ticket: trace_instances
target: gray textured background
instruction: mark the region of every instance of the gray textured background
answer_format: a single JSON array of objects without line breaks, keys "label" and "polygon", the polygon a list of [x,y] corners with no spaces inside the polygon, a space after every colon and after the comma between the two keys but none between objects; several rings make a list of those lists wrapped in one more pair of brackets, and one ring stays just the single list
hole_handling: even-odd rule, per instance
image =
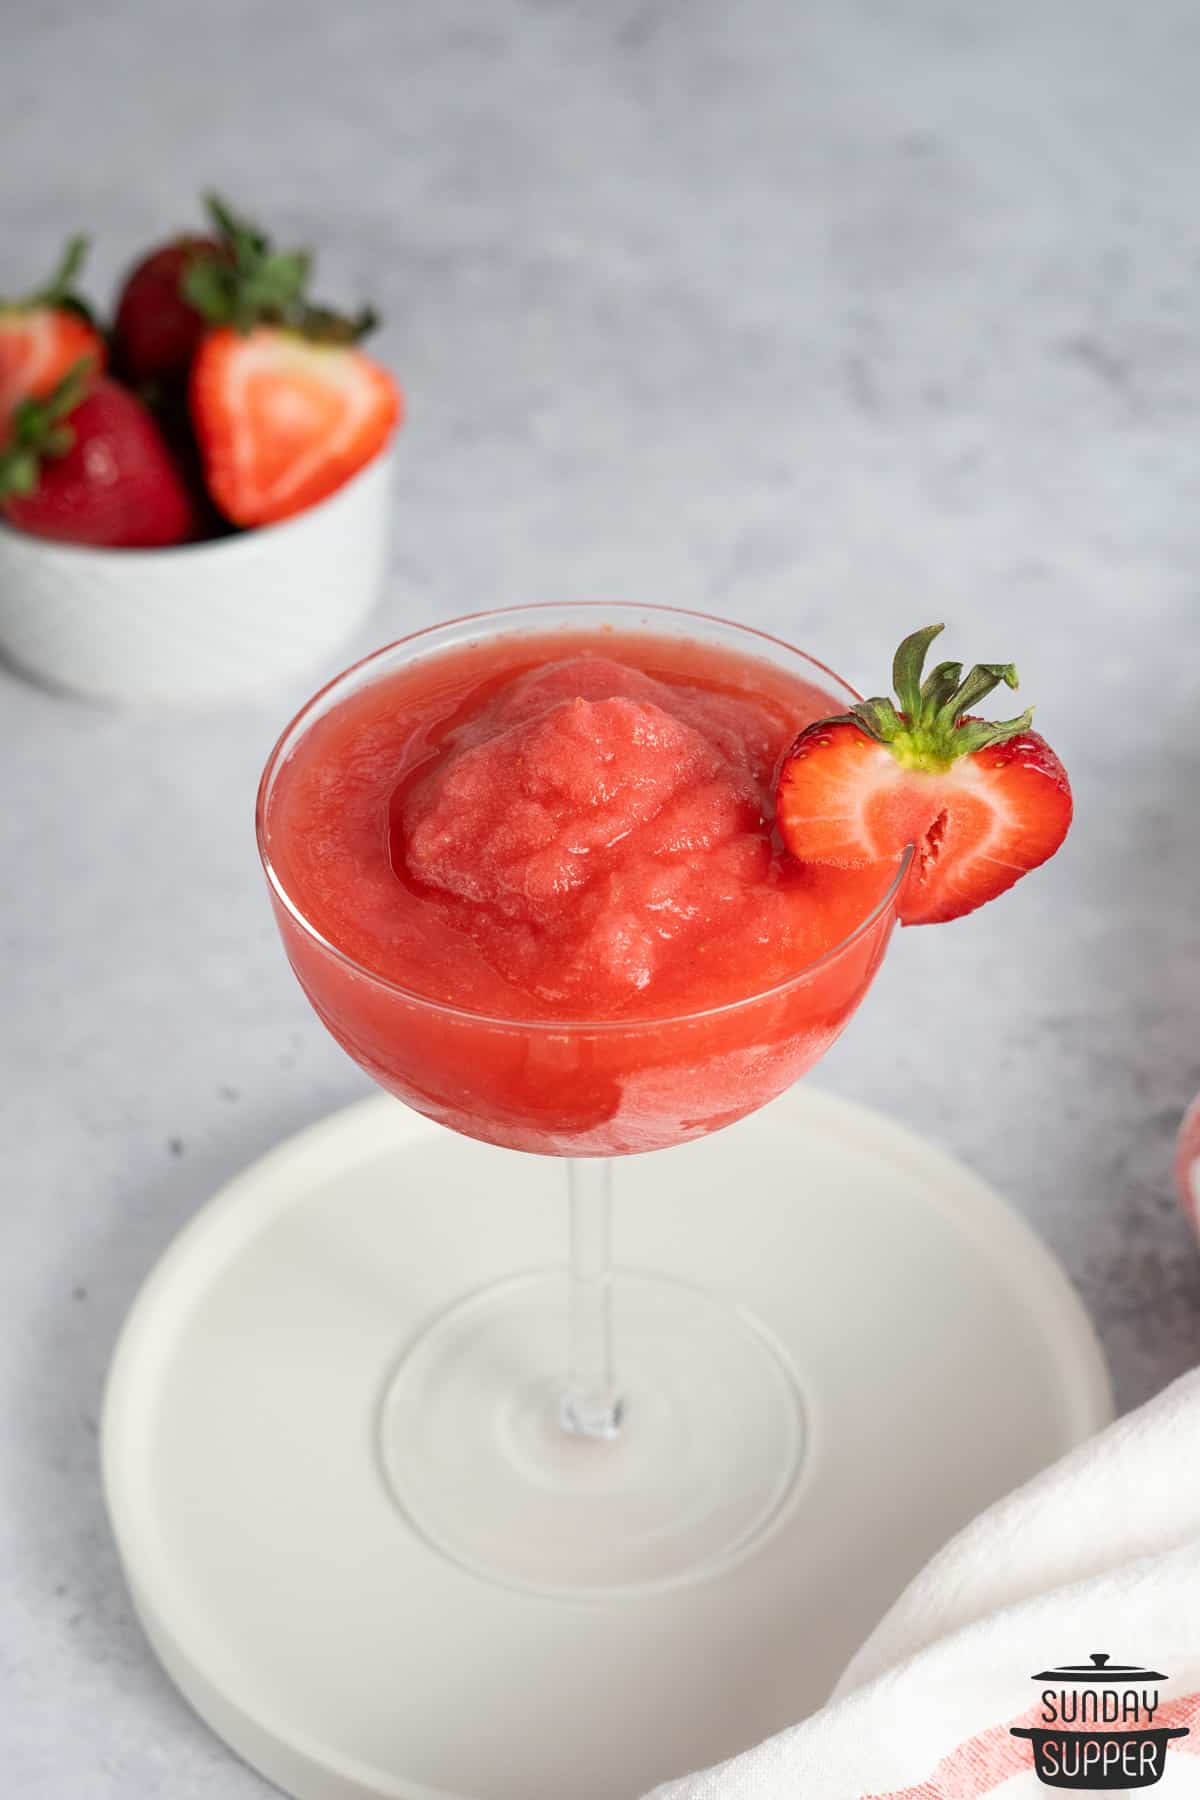
[{"label": "gray textured background", "polygon": [[[68,228],[91,228],[101,294],[136,246],[189,219],[193,191],[215,180],[294,237],[319,241],[330,294],[378,298],[388,322],[380,344],[409,387],[391,587],[358,650],[442,615],[506,601],[571,597],[671,599],[774,627],[873,688],[903,630],[945,615],[958,655],[1014,658],[1075,779],[1079,823],[1056,863],[1001,904],[958,926],[904,934],[853,1030],[814,1078],[927,1129],[1000,1186],[1061,1254],[1100,1325],[1122,1405],[1144,1398],[1200,1354],[1200,1265],[1169,1186],[1172,1133],[1200,1074],[1199,834],[1200,216],[1196,195],[1200,13],[1190,0],[1010,0],[1005,6],[842,0],[358,3],[320,13],[291,4],[105,5],[13,0],[0,11],[6,182],[0,204],[0,287],[18,288],[48,265]],[[102,1517],[95,1469],[97,1404],[109,1346],[140,1278],[191,1210],[246,1159],[366,1085],[309,1016],[276,945],[254,857],[250,815],[257,770],[301,688],[213,719],[124,718],[50,698],[0,673],[4,1181],[0,1758],[5,1795],[99,1800],[135,1794],[234,1800],[263,1791],[191,1718],[152,1665],[129,1614]]]}]

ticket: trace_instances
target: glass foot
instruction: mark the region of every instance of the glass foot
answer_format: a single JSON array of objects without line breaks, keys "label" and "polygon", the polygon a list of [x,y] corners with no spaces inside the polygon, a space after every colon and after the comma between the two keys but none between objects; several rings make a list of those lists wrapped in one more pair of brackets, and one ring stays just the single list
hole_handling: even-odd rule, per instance
[{"label": "glass foot", "polygon": [[380,1415],[381,1462],[394,1499],[417,1531],[448,1558],[496,1582],[537,1592],[576,1595],[664,1587],[711,1575],[745,1553],[779,1517],[800,1473],[805,1434],[802,1400],[792,1369],[768,1333],[742,1311],[696,1288],[658,1277],[618,1271],[613,1278],[612,1305],[622,1409],[619,1432],[607,1439],[576,1436],[561,1420],[568,1289],[564,1270],[515,1277],[477,1291],[438,1317],[407,1351],[387,1387]]}]

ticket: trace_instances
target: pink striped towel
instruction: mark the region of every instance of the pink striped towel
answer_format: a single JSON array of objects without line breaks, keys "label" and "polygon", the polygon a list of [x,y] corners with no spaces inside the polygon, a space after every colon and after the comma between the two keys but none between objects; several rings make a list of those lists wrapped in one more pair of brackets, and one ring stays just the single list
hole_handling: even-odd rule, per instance
[{"label": "pink striped towel", "polygon": [[1055,1790],[1038,1780],[1030,1740],[1011,1736],[1011,1727],[1043,1723],[1042,1697],[1029,1675],[1065,1664],[1087,1664],[1092,1651],[1164,1674],[1152,1725],[1189,1728],[1166,1747],[1157,1792],[1165,1800],[1200,1796],[1200,1369],[1184,1377],[978,1517],[926,1566],[856,1654],[826,1707],[788,1730],[721,1766],[659,1787],[647,1800],[978,1800],[1030,1800]]}]

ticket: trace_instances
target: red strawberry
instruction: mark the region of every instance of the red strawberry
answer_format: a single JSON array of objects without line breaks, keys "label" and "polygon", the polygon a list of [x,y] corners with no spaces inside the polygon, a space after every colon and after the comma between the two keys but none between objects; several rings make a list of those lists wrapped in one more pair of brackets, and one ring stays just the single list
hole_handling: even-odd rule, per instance
[{"label": "red strawberry", "polygon": [[[233,328],[216,329],[206,338],[194,363],[190,391],[191,414],[209,491],[224,514],[241,526],[261,525],[290,516],[325,498],[368,463],[390,436],[402,416],[402,398],[390,374],[346,340],[359,327],[347,325],[338,340],[272,325],[261,325],[243,335]],[[319,331],[334,328],[327,315],[320,315]]]},{"label": "red strawberry", "polygon": [[815,723],[800,734],[781,762],[776,799],[777,820],[785,846],[801,861],[851,867],[882,860],[897,862],[907,846],[914,846],[914,861],[897,909],[903,924],[938,922],[961,916],[997,896],[1058,850],[1072,819],[1072,798],[1065,770],[1044,738],[1029,729],[1031,710],[1014,720],[995,724],[970,716],[970,709],[1001,683],[1018,686],[1013,665],[977,665],[963,680],[961,663],[941,663],[921,682],[927,649],[943,627],[937,624],[907,637],[896,654],[893,676],[899,707],[886,697],[861,701],[847,715]]},{"label": "red strawberry", "polygon": [[87,240],[78,236],[69,241],[59,266],[43,289],[18,301],[0,301],[0,445],[8,439],[13,413],[23,399],[45,397],[81,358],[87,358],[94,372],[102,371],[106,358],[104,341],[92,324],[86,305],[72,287],[86,254]]},{"label": "red strawberry", "polygon": [[161,393],[183,385],[199,342],[211,323],[235,323],[245,330],[263,316],[281,316],[300,301],[311,263],[306,251],[276,251],[259,228],[235,213],[218,195],[205,197],[213,231],[205,236],[184,236],[151,252],[129,274],[119,300],[114,331],[115,346],[122,373],[134,384],[150,384]]},{"label": "red strawberry", "polygon": [[106,376],[93,381],[86,360],[75,366],[46,399],[24,401],[14,414],[12,442],[0,455],[0,506],[10,523],[41,537],[98,546],[164,546],[179,543],[196,534],[196,508],[150,413],[134,395]]},{"label": "red strawberry", "polygon": [[200,260],[224,260],[228,254],[224,245],[213,237],[183,236],[150,252],[129,272],[119,298],[113,330],[114,353],[122,373],[132,384],[183,382],[201,338],[207,328],[205,320],[185,296],[184,286],[189,270]]},{"label": "red strawberry", "polygon": [[277,251],[263,233],[211,195],[207,206],[221,234],[223,257],[197,256],[184,273],[182,294],[210,326],[194,359],[189,386],[190,415],[209,493],[226,517],[236,525],[253,526],[281,520],[324,499],[372,459],[401,417],[402,399],[390,376],[354,346],[375,321],[369,310],[350,320],[311,304],[306,293],[312,258],[303,250]]}]

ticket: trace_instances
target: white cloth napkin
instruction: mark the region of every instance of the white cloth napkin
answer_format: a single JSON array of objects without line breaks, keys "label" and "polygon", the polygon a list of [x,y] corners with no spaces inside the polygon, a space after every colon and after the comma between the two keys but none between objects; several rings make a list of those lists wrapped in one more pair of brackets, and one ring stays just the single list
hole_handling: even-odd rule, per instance
[{"label": "white cloth napkin", "polygon": [[1168,1748],[1158,1796],[1200,1796],[1200,1369],[1182,1378],[1149,1404],[1120,1420],[971,1522],[917,1576],[850,1663],[829,1703],[809,1718],[717,1768],[660,1786],[647,1800],[975,1800],[1003,1789],[1003,1800],[1051,1793],[1034,1774],[1030,1741],[1011,1737],[1011,1725],[1041,1724],[1040,1691],[1028,1678],[1038,1670],[1087,1662],[1092,1651],[1107,1651],[1114,1663],[1137,1664],[1167,1675],[1153,1724],[1191,1728]]}]

